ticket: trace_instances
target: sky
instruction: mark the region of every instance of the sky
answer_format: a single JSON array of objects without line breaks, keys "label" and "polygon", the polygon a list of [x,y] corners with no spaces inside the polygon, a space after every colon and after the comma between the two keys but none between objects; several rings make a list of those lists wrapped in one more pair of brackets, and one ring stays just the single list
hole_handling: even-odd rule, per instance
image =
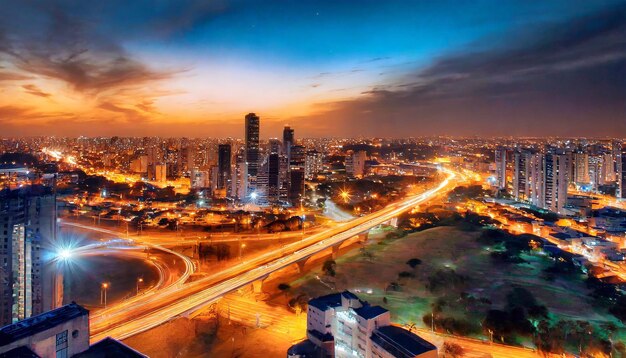
[{"label": "sky", "polygon": [[261,137],[279,137],[282,126],[290,124],[300,137],[349,137],[372,136],[397,137],[440,135],[465,136],[581,136],[626,137],[626,1],[597,0],[505,1],[286,0],[232,1],[221,0],[81,1],[0,0],[0,137],[44,135],[71,136],[133,136],[242,137],[244,114],[255,111],[261,118]]}]

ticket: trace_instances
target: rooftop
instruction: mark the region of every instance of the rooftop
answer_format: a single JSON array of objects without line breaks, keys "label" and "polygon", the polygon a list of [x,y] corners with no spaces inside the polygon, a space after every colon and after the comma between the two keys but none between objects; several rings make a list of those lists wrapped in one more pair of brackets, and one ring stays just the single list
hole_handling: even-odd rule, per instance
[{"label": "rooftop", "polygon": [[76,358],[117,358],[147,358],[147,356],[129,347],[121,342],[110,337],[108,337],[90,346],[88,350],[73,356]]},{"label": "rooftop", "polygon": [[376,317],[387,312],[388,312],[388,310],[380,306],[375,306],[365,305],[359,308],[355,308],[354,311],[360,316],[366,319],[371,319]]},{"label": "rooftop", "polygon": [[336,293],[314,298],[309,301],[309,306],[312,306],[324,311],[330,308],[341,306],[341,301],[342,293]]},{"label": "rooftop", "polygon": [[81,316],[89,315],[89,311],[73,301],[72,303],[50,311],[26,319],[0,328],[0,346],[3,346],[35,334],[49,329],[53,327]]},{"label": "rooftop", "polygon": [[396,357],[401,358],[407,358],[412,357],[431,351],[436,350],[436,347],[432,344],[418,336],[400,327],[394,326],[385,326],[377,329],[373,334],[371,338],[374,342]]}]

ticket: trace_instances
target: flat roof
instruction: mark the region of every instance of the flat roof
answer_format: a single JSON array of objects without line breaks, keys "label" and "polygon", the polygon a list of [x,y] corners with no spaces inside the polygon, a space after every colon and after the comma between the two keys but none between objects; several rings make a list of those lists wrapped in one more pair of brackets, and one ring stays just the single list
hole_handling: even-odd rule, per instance
[{"label": "flat roof", "polygon": [[311,299],[308,304],[321,310],[325,311],[329,308],[334,308],[342,305],[341,297],[343,293],[335,293]]},{"label": "flat roof", "polygon": [[100,341],[90,346],[89,349],[74,356],[76,358],[86,357],[93,358],[134,358],[146,358],[149,357],[133,349],[119,341],[110,337],[106,337]]},{"label": "flat roof", "polygon": [[88,316],[90,311],[73,302],[61,307],[0,328],[0,347],[12,343],[21,339],[44,331],[58,325],[82,316]]},{"label": "flat roof", "polygon": [[406,330],[400,327],[394,326],[385,326],[377,329],[372,335],[371,339],[377,344],[390,353],[395,357],[402,358],[410,358],[437,349],[434,345],[413,333]]},{"label": "flat roof", "polygon": [[353,309],[358,315],[366,319],[370,319],[378,316],[387,312],[388,312],[388,310],[380,306],[371,306],[367,304],[361,307]]}]

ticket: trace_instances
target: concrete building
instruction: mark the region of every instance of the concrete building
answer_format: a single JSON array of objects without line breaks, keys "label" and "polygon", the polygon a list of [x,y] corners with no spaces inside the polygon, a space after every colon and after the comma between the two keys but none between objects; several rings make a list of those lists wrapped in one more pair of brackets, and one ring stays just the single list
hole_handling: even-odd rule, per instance
[{"label": "concrete building", "polygon": [[523,201],[528,200],[530,197],[531,184],[530,186],[530,177],[531,153],[527,151],[516,151],[514,154],[514,164],[513,187],[513,196],[516,200]]},{"label": "concrete building", "polygon": [[617,158],[617,198],[622,200],[626,200],[626,148],[621,149],[620,155]]},{"label": "concrete building", "polygon": [[111,338],[106,338],[90,347],[89,342],[90,333],[89,326],[89,311],[75,303],[72,303],[51,311],[0,328],[0,357],[24,357],[35,358],[40,357],[45,358],[54,357],[58,358],[79,357],[108,357],[131,358],[146,358],[146,356]]},{"label": "concrete building", "polygon": [[217,188],[220,189],[226,189],[228,194],[230,193],[231,181],[231,161],[232,157],[231,152],[231,144],[220,144],[218,147],[218,171],[219,169]]},{"label": "concrete building", "polygon": [[502,147],[498,147],[495,151],[495,172],[496,182],[495,184],[498,189],[506,189],[507,183],[506,169],[507,161],[507,150]]},{"label": "concrete building", "polygon": [[51,242],[55,239],[56,219],[56,212],[54,196],[49,188],[38,186],[30,186],[21,189],[0,191],[0,240],[3,244],[0,248],[0,262],[1,266],[0,275],[0,324],[7,324],[30,317],[52,308],[51,286],[45,290],[48,294],[44,295],[44,273],[43,250]]},{"label": "concrete building", "polygon": [[348,176],[360,178],[364,176],[365,172],[365,162],[367,159],[367,155],[365,151],[357,151],[346,157],[346,162],[345,164],[346,168],[346,172]]},{"label": "concrete building", "polygon": [[260,122],[260,118],[254,113],[250,113],[245,116],[245,143],[246,161],[248,164],[248,175],[254,177],[257,175],[259,164],[259,142]]},{"label": "concrete building", "polygon": [[308,150],[306,154],[305,171],[305,177],[308,181],[314,179],[316,175],[320,173],[323,169],[323,154],[315,150]]},{"label": "concrete building", "polygon": [[315,298],[309,301],[307,317],[307,340],[290,348],[288,357],[303,357],[312,352],[333,357],[398,357],[402,358],[413,357],[437,358],[437,350],[435,346],[416,335],[399,327],[391,325],[389,311],[380,306],[372,306],[348,291]]}]

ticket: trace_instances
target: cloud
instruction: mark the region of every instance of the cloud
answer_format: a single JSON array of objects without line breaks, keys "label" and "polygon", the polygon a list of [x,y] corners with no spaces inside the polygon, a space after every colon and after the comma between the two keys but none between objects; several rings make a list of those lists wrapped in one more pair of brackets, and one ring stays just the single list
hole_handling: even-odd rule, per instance
[{"label": "cloud", "polygon": [[[97,28],[95,24],[72,15],[60,5],[32,5],[32,7],[16,3],[14,10],[0,17],[0,59],[11,64],[25,76],[35,75],[63,81],[76,91],[97,95],[108,90],[122,87],[146,85],[151,82],[167,79],[177,74],[180,70],[156,70],[135,58],[124,49],[115,35],[108,35]],[[32,19],[32,28],[19,25],[20,17],[19,11],[31,15]],[[12,20],[11,14],[17,18]]]},{"label": "cloud", "polygon": [[15,81],[32,79],[33,77],[18,73],[6,71],[0,71],[0,81]]},{"label": "cloud", "polygon": [[329,124],[322,129],[333,129],[347,135],[386,135],[395,136],[445,134],[472,135],[626,135],[626,123],[624,119],[626,96],[626,5],[620,5],[606,10],[556,24],[547,24],[531,31],[505,34],[507,45],[498,45],[489,50],[477,52],[467,51],[442,57],[426,68],[405,76],[401,82],[373,88],[357,99],[323,104],[319,113],[311,118],[300,118],[301,126],[313,121],[318,127],[321,120]]},{"label": "cloud", "polygon": [[47,93],[38,88],[36,85],[32,84],[28,84],[26,85],[22,85],[22,87],[25,91],[26,93],[37,96],[47,98],[48,98],[52,95],[49,93]]}]

